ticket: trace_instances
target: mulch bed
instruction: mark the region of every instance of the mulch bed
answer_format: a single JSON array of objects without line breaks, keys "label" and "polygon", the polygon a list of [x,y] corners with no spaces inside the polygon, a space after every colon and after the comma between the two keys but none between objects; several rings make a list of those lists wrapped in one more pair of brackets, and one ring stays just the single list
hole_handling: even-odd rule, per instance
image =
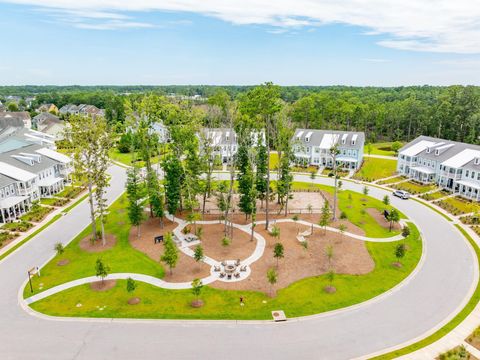
[{"label": "mulch bed", "polygon": [[212,224],[210,225],[202,225],[203,233],[201,242],[205,255],[219,261],[228,260],[234,260],[239,259],[244,260],[252,254],[256,246],[256,239],[251,240],[250,234],[235,228],[233,231],[233,238],[228,246],[222,246],[222,240],[224,237],[224,224]]},{"label": "mulch bed", "polygon": [[325,292],[331,294],[336,292],[336,288],[333,286],[326,286],[324,289]]},{"label": "mulch bed", "polygon": [[191,306],[194,308],[199,308],[203,306],[204,304],[204,302],[203,301],[199,299],[200,300],[194,300],[191,302]]},{"label": "mulch bed", "polygon": [[57,262],[57,266],[65,266],[65,265],[69,264],[70,261],[67,259],[63,259]]},{"label": "mulch bed", "polygon": [[140,303],[141,301],[142,300],[138,297],[133,297],[128,300],[128,304],[131,305],[136,305]]},{"label": "mulch bed", "polygon": [[[306,251],[296,238],[298,232],[302,232],[311,227],[293,223],[276,223],[280,229],[280,241],[284,246],[285,257],[279,261],[278,276],[278,283],[273,287],[275,291],[304,278],[325,274],[329,269],[328,259],[325,254],[327,246],[332,245],[334,250],[334,256],[331,265],[338,274],[362,275],[371,272],[375,265],[363,241],[357,240],[341,234],[327,231],[325,235],[323,229],[314,229],[314,233],[308,239],[308,247]],[[271,286],[267,280],[266,274],[269,268],[276,267],[276,261],[273,257],[273,251],[274,245],[277,240],[270,236],[264,228],[259,226],[256,230],[266,239],[267,243],[263,257],[251,265],[252,272],[250,276],[243,281],[233,283],[215,282],[209,286],[222,289],[251,290],[260,291],[269,294],[271,290]]]},{"label": "mulch bed", "polygon": [[[163,243],[154,244],[154,236],[164,235],[168,232],[171,232],[179,225],[167,219],[164,219],[164,227],[161,228],[159,218],[149,218],[140,226],[140,237],[137,237],[137,231],[136,227],[132,227],[129,234],[129,240],[132,247],[144,253],[156,262],[160,262],[160,258],[164,252],[164,247]],[[202,278],[210,275],[210,266],[202,262],[198,263],[191,257],[186,255],[179,250],[179,257],[177,265],[173,270],[173,274],[170,274],[168,267],[163,264],[165,268],[165,275],[164,280],[171,282],[184,282],[191,281],[196,278]]]},{"label": "mulch bed", "polygon": [[394,262],[393,261],[392,266],[396,268],[401,268],[403,265],[399,262]]},{"label": "mulch bed", "polygon": [[111,249],[116,245],[117,240],[115,235],[106,233],[105,236],[106,242],[104,246],[100,237],[92,244],[91,240],[92,236],[91,234],[81,240],[79,244],[80,248],[85,251],[92,253],[96,253]]},{"label": "mulch bed", "polygon": [[101,281],[92,282],[90,285],[91,290],[100,292],[105,291],[106,291],[113,288],[116,284],[116,280],[104,280],[103,282]]},{"label": "mulch bed", "polygon": [[[379,225],[386,229],[390,229],[390,222],[384,218],[383,212],[381,212],[374,208],[368,208],[366,210],[369,215],[372,216]],[[398,223],[393,223],[392,227],[392,231],[401,230],[401,225]]]}]

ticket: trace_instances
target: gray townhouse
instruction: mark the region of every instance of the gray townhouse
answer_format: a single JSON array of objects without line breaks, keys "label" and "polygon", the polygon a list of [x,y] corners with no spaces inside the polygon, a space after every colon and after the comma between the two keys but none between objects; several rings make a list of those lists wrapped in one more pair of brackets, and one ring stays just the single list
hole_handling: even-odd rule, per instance
[{"label": "gray townhouse", "polygon": [[337,166],[342,169],[349,170],[359,170],[363,161],[363,153],[365,137],[363,132],[336,131],[330,130],[300,129],[296,129],[292,142],[296,162],[300,165],[306,166],[311,165],[326,168],[333,168],[333,158],[330,150],[335,146],[339,152],[336,158]]},{"label": "gray townhouse", "polygon": [[480,146],[424,136],[420,136],[404,146],[399,150],[397,168],[398,173],[421,183],[434,183],[448,191],[468,199],[480,201]]}]

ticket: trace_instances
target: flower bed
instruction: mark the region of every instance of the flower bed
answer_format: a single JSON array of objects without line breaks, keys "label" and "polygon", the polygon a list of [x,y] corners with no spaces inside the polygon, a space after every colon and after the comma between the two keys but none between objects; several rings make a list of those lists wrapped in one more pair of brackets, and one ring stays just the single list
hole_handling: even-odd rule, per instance
[{"label": "flower bed", "polygon": [[61,197],[70,199],[74,198],[81,193],[84,189],[83,187],[65,186],[64,190],[57,194],[56,197]]},{"label": "flower bed", "polygon": [[16,222],[8,223],[2,226],[2,229],[7,230],[14,232],[24,232],[28,230],[32,227],[33,227],[33,224],[23,220],[22,220],[18,222]]},{"label": "flower bed", "polygon": [[436,189],[436,185],[432,184],[427,184],[427,185],[416,182],[412,180],[412,181],[405,182],[397,184],[392,185],[391,187],[398,190],[403,190],[408,192],[412,194],[420,194],[431,191]]},{"label": "flower bed", "polygon": [[421,198],[428,201],[436,200],[446,196],[450,195],[450,193],[444,190],[439,190],[441,191],[438,191],[426,194],[423,194],[419,196]]},{"label": "flower bed", "polygon": [[43,206],[37,204],[31,207],[33,208],[26,214],[21,217],[21,219],[25,221],[38,222],[42,221],[50,212],[54,210],[54,208],[53,207]]},{"label": "flower bed", "polygon": [[54,197],[50,198],[46,198],[41,200],[41,203],[44,205],[52,206],[56,207],[60,207],[66,205],[70,200],[66,198],[61,198]]},{"label": "flower bed", "polygon": [[456,216],[468,213],[474,212],[476,205],[472,202],[459,197],[452,197],[442,200],[436,201],[435,204],[447,211]]},{"label": "flower bed", "polygon": [[378,181],[379,186],[380,185],[384,185],[391,184],[402,181],[407,179],[407,177],[403,176],[398,176],[386,180],[382,180]]},{"label": "flower bed", "polygon": [[5,241],[12,240],[16,238],[20,234],[16,233],[13,233],[5,231],[1,231],[3,232],[0,232],[0,247],[2,247]]}]

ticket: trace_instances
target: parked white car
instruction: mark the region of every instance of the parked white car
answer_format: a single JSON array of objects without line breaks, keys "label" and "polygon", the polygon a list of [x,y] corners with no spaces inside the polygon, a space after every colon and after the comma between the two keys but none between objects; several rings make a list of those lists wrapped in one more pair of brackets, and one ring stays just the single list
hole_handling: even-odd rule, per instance
[{"label": "parked white car", "polygon": [[402,199],[409,199],[410,195],[411,194],[406,191],[401,190],[397,190],[393,192],[393,195],[398,197]]}]

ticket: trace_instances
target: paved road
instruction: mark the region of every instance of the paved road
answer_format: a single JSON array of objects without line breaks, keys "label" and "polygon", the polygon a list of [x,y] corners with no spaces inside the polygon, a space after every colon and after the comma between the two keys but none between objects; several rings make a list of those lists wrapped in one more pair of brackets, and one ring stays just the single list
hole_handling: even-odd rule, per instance
[{"label": "paved road", "polygon": [[[41,264],[53,255],[53,244],[59,240],[67,241],[88,223],[88,205],[83,203],[6,259],[0,265],[0,283],[2,287],[0,298],[0,359],[159,359],[164,358],[187,359],[211,359],[216,358],[245,359],[347,359],[369,354],[408,341],[428,331],[452,315],[468,294],[475,279],[476,263],[469,247],[455,229],[443,218],[415,201],[402,201],[395,198],[391,203],[410,216],[422,230],[426,245],[426,257],[423,266],[413,279],[391,295],[358,308],[307,319],[279,324],[269,323],[257,323],[166,321],[137,322],[119,321],[97,321],[91,322],[74,320],[50,321],[33,317],[22,310],[18,304],[17,291],[25,279],[26,269],[33,265]],[[116,167],[111,169],[113,177],[109,197],[113,199],[122,191],[125,178],[124,169]],[[371,187],[371,196],[381,198],[385,194],[382,190]],[[343,187],[361,191],[362,186],[345,181]],[[310,182],[309,176],[298,176],[297,179]],[[328,178],[318,178],[317,182],[329,182]]]}]

